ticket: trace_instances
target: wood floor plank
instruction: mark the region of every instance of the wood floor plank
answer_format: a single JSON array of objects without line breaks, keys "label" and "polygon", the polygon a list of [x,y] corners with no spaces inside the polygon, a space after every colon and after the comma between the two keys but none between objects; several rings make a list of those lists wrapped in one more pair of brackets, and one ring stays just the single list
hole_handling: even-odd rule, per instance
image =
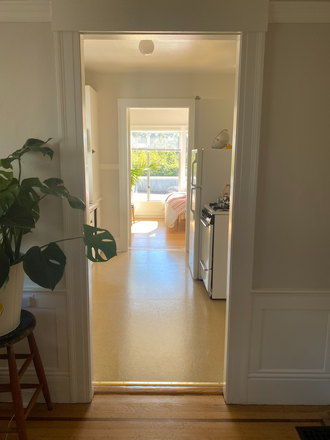
[{"label": "wood floor plank", "polygon": [[[328,425],[330,421],[330,406],[291,406],[259,405],[226,405],[222,395],[164,395],[96,394],[91,404],[55,404],[53,411],[47,411],[46,404],[36,404],[27,420],[28,440],[88,440],[92,439],[157,440],[208,440],[220,439],[231,440],[299,440],[295,426],[319,426]],[[0,404],[0,428],[6,428],[13,413],[11,404]],[[17,440],[17,434],[8,434],[8,440]],[[15,421],[13,421],[11,427],[15,427]]]},{"label": "wood floor plank", "polygon": [[[295,429],[296,423],[284,424],[271,424],[261,427],[257,424],[251,424],[251,426],[228,423],[214,426],[199,426],[182,424],[167,426],[156,424],[130,424],[130,426],[121,426],[113,424],[98,428],[94,426],[82,427],[77,425],[70,428],[57,428],[47,425],[38,428],[31,426],[28,422],[28,430],[30,437],[35,440],[38,438],[47,439],[68,439],[72,440],[79,439],[134,439],[159,439],[163,440],[168,439],[203,439],[250,440],[296,440],[298,437]],[[303,422],[300,426],[306,426]],[[316,424],[313,426],[320,426]]]},{"label": "wood floor plank", "polygon": [[[116,405],[108,405],[106,409],[97,406],[92,409],[84,409],[74,408],[70,411],[73,418],[105,418],[109,417],[124,418],[130,417],[135,418],[143,417],[146,418],[174,418],[178,419],[182,418],[225,419],[265,419],[263,420],[272,419],[323,419],[328,418],[328,412],[324,411],[295,412],[289,411],[261,411],[258,409],[248,411],[241,409],[226,411],[222,411],[220,407],[215,405],[164,405],[160,404],[146,405],[141,404],[127,405],[120,404]],[[61,417],[66,417],[68,409],[64,408],[60,409],[55,407],[55,411],[50,413],[45,409],[42,411],[34,411],[30,416],[37,417],[48,417],[52,418]],[[9,417],[11,413],[7,412],[6,416]]]}]

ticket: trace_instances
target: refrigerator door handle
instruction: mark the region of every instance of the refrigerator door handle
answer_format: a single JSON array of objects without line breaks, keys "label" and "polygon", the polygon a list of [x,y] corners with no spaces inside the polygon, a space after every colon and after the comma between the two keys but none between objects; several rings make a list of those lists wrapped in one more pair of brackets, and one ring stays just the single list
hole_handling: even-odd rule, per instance
[{"label": "refrigerator door handle", "polygon": [[198,189],[202,189],[202,186],[193,186],[192,188],[191,186],[190,197],[190,209],[193,214],[195,214],[195,210],[192,208],[193,204],[192,205],[193,191],[194,191]]},{"label": "refrigerator door handle", "polygon": [[197,189],[194,187],[192,187],[190,193],[190,209],[193,214],[195,214],[195,210],[192,208],[193,204],[192,203],[193,191]]},{"label": "refrigerator door handle", "polygon": [[191,164],[191,183],[194,184],[194,168],[195,170],[194,164],[198,163],[197,162],[197,156]]}]

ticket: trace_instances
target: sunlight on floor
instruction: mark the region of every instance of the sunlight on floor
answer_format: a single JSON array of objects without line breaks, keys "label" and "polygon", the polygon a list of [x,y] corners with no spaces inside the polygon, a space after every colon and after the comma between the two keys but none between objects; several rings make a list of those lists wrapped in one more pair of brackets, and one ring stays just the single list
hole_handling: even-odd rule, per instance
[{"label": "sunlight on floor", "polygon": [[185,250],[185,222],[178,222],[172,230],[166,226],[164,218],[152,218],[144,219],[138,218],[133,224],[131,228],[131,242],[130,249],[150,249]]},{"label": "sunlight on floor", "polygon": [[156,221],[137,221],[132,225],[131,229],[131,233],[149,233],[156,230],[158,227],[158,222]]}]

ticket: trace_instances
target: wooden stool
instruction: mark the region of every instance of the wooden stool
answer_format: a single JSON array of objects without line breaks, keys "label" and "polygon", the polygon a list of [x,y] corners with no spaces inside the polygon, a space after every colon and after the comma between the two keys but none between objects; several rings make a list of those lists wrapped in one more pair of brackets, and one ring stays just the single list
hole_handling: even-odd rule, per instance
[{"label": "wooden stool", "polygon": [[[48,410],[52,410],[52,404],[46,378],[36,342],[33,333],[36,324],[36,320],[33,314],[25,310],[21,310],[21,323],[16,329],[0,338],[0,348],[7,347],[7,354],[0,355],[0,359],[8,359],[9,372],[10,380],[10,384],[0,384],[0,392],[11,392],[14,408],[15,417],[17,429],[4,430],[0,432],[18,432],[19,440],[27,440],[26,427],[26,419],[37,399],[40,392],[42,391],[47,404]],[[20,384],[20,379],[26,371],[32,360],[33,361],[39,384]],[[31,354],[15,354],[13,345],[27,337]],[[26,409],[24,411],[21,389],[32,389],[36,389]],[[16,364],[16,359],[26,359],[19,371]]]}]

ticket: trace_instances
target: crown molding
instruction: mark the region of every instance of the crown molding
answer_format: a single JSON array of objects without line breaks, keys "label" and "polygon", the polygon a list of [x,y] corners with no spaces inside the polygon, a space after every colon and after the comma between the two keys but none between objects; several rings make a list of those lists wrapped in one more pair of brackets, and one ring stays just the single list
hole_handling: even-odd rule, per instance
[{"label": "crown molding", "polygon": [[15,0],[11,0],[9,1],[0,1],[0,22],[51,22],[52,17],[51,10],[51,2],[43,0],[32,0],[34,1],[26,0],[17,1]]},{"label": "crown molding", "polygon": [[269,1],[269,23],[330,23],[330,1]]},{"label": "crown molding", "polygon": [[[330,23],[330,1],[269,1],[269,23]],[[0,22],[51,22],[52,19],[51,0],[0,0]]]}]

